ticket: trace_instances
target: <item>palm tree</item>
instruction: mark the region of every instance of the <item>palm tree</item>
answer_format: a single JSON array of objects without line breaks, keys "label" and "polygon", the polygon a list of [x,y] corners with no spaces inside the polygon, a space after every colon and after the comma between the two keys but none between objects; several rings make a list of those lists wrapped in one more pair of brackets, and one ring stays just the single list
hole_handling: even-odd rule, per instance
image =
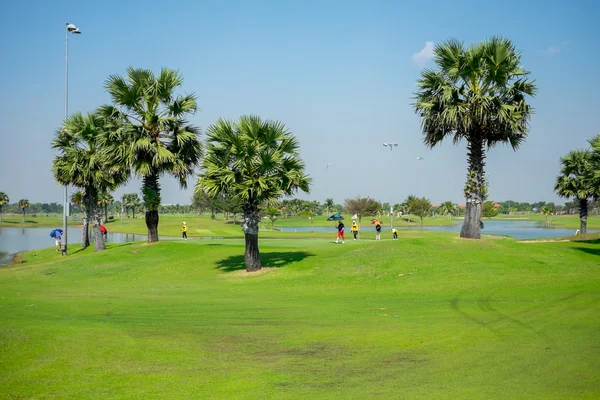
[{"label": "palm tree", "polygon": [[421,119],[424,142],[428,147],[433,147],[447,138],[451,138],[454,144],[466,139],[468,152],[468,171],[464,191],[466,198],[465,218],[460,236],[466,238],[480,238],[480,223],[482,204],[487,196],[487,182],[484,171],[486,151],[498,144],[508,143],[515,151],[526,138],[532,110],[524,98],[535,95],[536,89],[535,84],[526,78],[529,72],[524,71],[520,64],[520,54],[509,39],[495,37],[467,48],[461,42],[450,40],[435,47],[434,52],[438,70],[424,70],[418,83],[419,90],[416,94],[415,110]]},{"label": "palm tree", "polygon": [[30,207],[30,204],[28,200],[26,199],[22,199],[18,201],[18,206],[22,211],[23,216],[22,217],[22,223],[25,223],[25,219],[26,209]]},{"label": "palm tree", "polygon": [[595,187],[600,187],[600,134],[593,136],[589,141],[590,145],[592,154],[591,153],[592,167],[594,172],[593,175],[594,183]]},{"label": "palm tree", "polygon": [[104,223],[108,223],[108,206],[112,204],[114,200],[113,196],[107,191],[103,191],[99,193],[98,200],[98,204],[103,208],[104,214]]},{"label": "palm tree", "polygon": [[333,199],[334,198],[327,198],[324,205],[326,206],[327,212],[327,217],[329,217],[329,214],[331,208],[332,210],[335,206],[335,203]]},{"label": "palm tree", "polygon": [[2,221],[2,209],[4,205],[9,203],[9,198],[7,194],[3,192],[0,192],[0,224]]},{"label": "palm tree", "polygon": [[418,199],[418,197],[412,194],[407,196],[407,197],[401,205],[401,209],[402,209],[404,214],[408,217],[408,222],[411,222],[410,215],[412,211],[411,208],[411,204],[414,204],[414,201]]},{"label": "palm tree", "polygon": [[129,171],[122,165],[116,162],[116,158],[107,145],[109,138],[109,129],[103,116],[98,113],[92,113],[85,116],[80,113],[76,113],[65,120],[62,128],[58,130],[52,143],[52,147],[61,153],[54,159],[53,170],[54,176],[58,183],[77,187],[83,190],[83,204],[88,218],[92,221],[94,246],[95,251],[105,250],[104,238],[100,230],[101,220],[101,209],[98,205],[98,196],[101,191],[113,189],[126,181]]},{"label": "palm tree", "polygon": [[83,224],[81,243],[81,247],[85,248],[89,246],[89,220],[87,212],[85,206],[85,196],[83,191],[79,190],[71,195],[71,203],[78,206],[82,208],[83,214],[82,222]]},{"label": "palm tree", "polygon": [[135,210],[141,205],[139,197],[137,193],[129,193],[123,195],[123,204],[126,210],[126,214],[127,213],[130,208],[132,211],[132,218],[135,219]]},{"label": "palm tree", "polygon": [[561,165],[561,173],[557,178],[554,189],[560,197],[577,199],[579,203],[580,227],[580,234],[587,234],[588,199],[596,197],[600,196],[600,188],[594,184],[594,171],[592,157],[592,153],[587,150],[572,150],[560,159]]},{"label": "palm tree", "polygon": [[442,215],[448,215],[448,219],[451,219],[455,209],[454,205],[451,201],[447,201],[443,203],[442,203],[439,208]]},{"label": "palm tree", "polygon": [[142,193],[146,211],[145,218],[148,231],[148,242],[155,242],[159,240],[158,231],[159,216],[158,211],[161,201],[159,177],[165,174],[175,177],[182,188],[187,187],[187,178],[192,175],[201,155],[202,148],[198,136],[200,132],[198,127],[188,124],[185,118],[197,110],[196,96],[192,94],[174,96],[175,90],[181,86],[183,79],[178,72],[164,67],[157,78],[151,70],[135,69],[131,67],[127,69],[125,78],[117,75],[110,76],[105,84],[114,104],[101,107],[102,113],[113,121],[114,126],[111,140],[119,155],[120,162],[131,166],[136,175],[142,178]]},{"label": "palm tree", "polygon": [[220,119],[207,129],[207,153],[202,164],[202,171],[195,191],[204,190],[210,197],[223,193],[243,201],[243,214],[244,220],[243,229],[245,236],[245,262],[247,271],[255,271],[261,268],[258,244],[259,217],[259,206],[264,205],[274,205],[278,200],[286,195],[290,196],[300,190],[309,193],[310,178],[304,174],[305,163],[299,158],[299,142],[285,127],[281,122],[268,120],[264,121],[256,116],[244,116],[235,122]]},{"label": "palm tree", "polygon": [[551,225],[551,216],[554,210],[552,208],[545,206],[544,205],[541,209],[541,213],[545,216],[545,224],[547,225]]}]

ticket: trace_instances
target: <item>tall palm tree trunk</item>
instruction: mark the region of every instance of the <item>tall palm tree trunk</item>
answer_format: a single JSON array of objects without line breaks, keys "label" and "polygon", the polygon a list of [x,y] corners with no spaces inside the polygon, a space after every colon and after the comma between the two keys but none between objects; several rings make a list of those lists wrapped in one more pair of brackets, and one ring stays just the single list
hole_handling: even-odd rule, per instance
[{"label": "tall palm tree trunk", "polygon": [[243,216],[244,220],[243,229],[245,236],[245,257],[246,271],[249,272],[261,270],[260,253],[259,255],[258,238],[259,224],[260,218],[256,209],[249,203],[244,204]]},{"label": "tall palm tree trunk", "polygon": [[89,246],[89,220],[88,215],[86,210],[84,208],[83,213],[83,225],[81,241],[81,248],[85,248]]},{"label": "tall palm tree trunk", "polygon": [[84,192],[83,207],[83,220],[82,241],[81,245],[83,249],[90,245],[90,236],[89,229],[90,221],[92,217],[93,210],[96,205],[97,199],[93,188],[86,188]]},{"label": "tall palm tree trunk", "polygon": [[143,195],[146,208],[145,216],[145,220],[148,231],[148,243],[159,242],[158,229],[159,218],[158,211],[158,207],[160,204],[160,190],[158,173],[154,173],[143,177]]},{"label": "tall palm tree trunk", "polygon": [[102,208],[96,205],[93,209],[92,213],[92,231],[94,243],[94,251],[101,251],[106,249],[105,241],[104,240],[104,236],[100,228],[102,220]]},{"label": "tall palm tree trunk", "polygon": [[22,223],[25,223],[25,208],[22,208],[22,215],[23,213],[22,218]]},{"label": "tall palm tree trunk", "polygon": [[468,144],[468,175],[464,190],[466,197],[466,205],[464,221],[459,236],[463,238],[480,239],[480,223],[482,212],[482,204],[485,199],[486,183],[484,168],[485,151],[482,136],[479,132],[475,132],[471,137]]},{"label": "tall palm tree trunk", "polygon": [[106,203],[104,206],[104,223],[106,224],[108,221],[108,206]]},{"label": "tall palm tree trunk", "polygon": [[588,200],[586,199],[579,199],[580,207],[579,205],[580,225],[580,234],[586,234],[587,232],[587,228],[588,206]]}]

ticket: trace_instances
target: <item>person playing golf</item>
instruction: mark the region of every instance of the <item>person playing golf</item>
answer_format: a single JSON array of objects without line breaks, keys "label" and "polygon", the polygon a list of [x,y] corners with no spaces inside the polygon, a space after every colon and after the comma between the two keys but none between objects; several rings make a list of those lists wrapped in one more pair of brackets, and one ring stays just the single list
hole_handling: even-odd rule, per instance
[{"label": "person playing golf", "polygon": [[182,230],[182,238],[185,240],[187,240],[187,225],[185,221],[184,221],[182,225],[181,232]]},{"label": "person playing golf", "polygon": [[340,220],[339,223],[337,227],[337,232],[338,230],[337,237],[335,243],[337,244],[340,237],[342,238],[342,244],[345,244],[344,230],[345,226],[344,225]]},{"label": "person playing golf", "polygon": [[380,240],[380,237],[382,228],[380,224],[381,223],[377,223],[375,227],[376,231],[376,240]]},{"label": "person playing golf", "polygon": [[393,240],[398,240],[398,230],[396,228],[392,228],[393,236]]},{"label": "person playing golf", "polygon": [[351,230],[353,234],[354,238],[354,240],[357,240],[357,237],[359,230],[356,220],[352,222]]}]

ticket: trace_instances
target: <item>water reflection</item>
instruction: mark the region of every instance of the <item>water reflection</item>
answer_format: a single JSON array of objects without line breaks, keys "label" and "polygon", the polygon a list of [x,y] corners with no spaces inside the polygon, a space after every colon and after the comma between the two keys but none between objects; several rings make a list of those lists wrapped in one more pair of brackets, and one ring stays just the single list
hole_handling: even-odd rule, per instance
[{"label": "water reflection", "polygon": [[[55,243],[55,239],[49,237],[52,228],[0,228],[0,253],[7,253],[11,254],[23,251],[33,250],[42,248],[53,247]],[[115,233],[108,232],[107,237],[107,242],[120,243],[125,243],[143,241],[147,239],[146,235]],[[69,227],[68,236],[69,246],[75,246],[79,247],[81,242],[82,228]],[[91,241],[94,235],[90,235]]]}]

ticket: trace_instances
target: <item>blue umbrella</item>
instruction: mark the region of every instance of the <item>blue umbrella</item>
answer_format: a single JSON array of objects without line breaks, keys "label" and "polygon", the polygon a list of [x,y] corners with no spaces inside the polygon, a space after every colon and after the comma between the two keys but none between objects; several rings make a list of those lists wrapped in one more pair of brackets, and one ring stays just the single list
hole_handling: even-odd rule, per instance
[{"label": "blue umbrella", "polygon": [[327,219],[327,221],[340,221],[344,219],[339,213],[335,213],[337,214],[334,214]]},{"label": "blue umbrella", "polygon": [[54,238],[55,236],[56,238],[56,233],[59,232],[60,232],[60,233],[62,237],[63,230],[59,228],[57,228],[53,230],[50,233],[50,237]]}]

